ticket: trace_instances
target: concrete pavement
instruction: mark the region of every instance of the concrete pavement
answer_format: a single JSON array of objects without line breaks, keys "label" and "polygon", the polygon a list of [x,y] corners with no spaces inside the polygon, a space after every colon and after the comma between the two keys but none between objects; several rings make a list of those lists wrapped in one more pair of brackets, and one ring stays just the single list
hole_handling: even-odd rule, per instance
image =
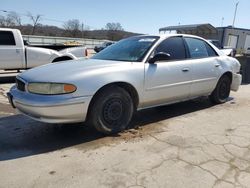
[{"label": "concrete pavement", "polygon": [[[89,127],[82,125],[52,125],[36,122],[22,115],[8,112],[0,119],[0,187],[112,187],[131,187],[135,188],[146,187],[201,188],[220,187],[224,188],[239,187],[250,187],[250,85],[243,85],[238,93],[232,93],[230,100],[222,105],[213,106],[205,98],[183,103],[141,111],[136,114],[131,124],[134,128],[115,136],[104,137]],[[0,104],[2,110],[4,104]]]}]

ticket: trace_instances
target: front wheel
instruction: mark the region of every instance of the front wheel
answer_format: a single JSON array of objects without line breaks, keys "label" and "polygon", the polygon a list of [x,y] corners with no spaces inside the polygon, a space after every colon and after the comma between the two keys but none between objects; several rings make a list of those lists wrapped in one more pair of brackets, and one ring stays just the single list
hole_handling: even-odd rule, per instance
[{"label": "front wheel", "polygon": [[231,84],[231,80],[228,76],[224,75],[225,76],[221,77],[217,84],[216,88],[215,89],[210,96],[211,97],[209,97],[212,103],[217,104],[225,103],[227,100],[230,94]]},{"label": "front wheel", "polygon": [[106,134],[111,134],[119,132],[125,129],[128,125],[132,117],[134,109],[134,107],[132,99],[128,92],[123,89],[119,87],[113,86],[112,86],[100,91],[93,99],[93,103],[91,104],[88,118],[88,122],[89,124],[94,126],[98,131],[103,133]]}]

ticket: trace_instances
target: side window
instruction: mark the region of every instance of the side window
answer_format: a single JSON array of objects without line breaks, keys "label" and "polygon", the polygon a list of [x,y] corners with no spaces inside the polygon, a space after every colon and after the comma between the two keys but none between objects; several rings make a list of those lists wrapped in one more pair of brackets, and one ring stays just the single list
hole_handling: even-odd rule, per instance
[{"label": "side window", "polygon": [[14,37],[12,32],[10,31],[0,31],[0,45],[16,45]]},{"label": "side window", "polygon": [[185,38],[185,40],[188,46],[191,59],[192,58],[202,58],[209,57],[208,50],[207,52],[207,47],[205,42],[199,39],[193,38]]},{"label": "side window", "polygon": [[186,58],[186,55],[184,43],[182,37],[172,37],[165,40],[156,48],[155,53],[164,52],[164,53],[168,53],[170,55],[170,59],[173,60],[181,60]]},{"label": "side window", "polygon": [[218,56],[218,55],[214,49],[208,44],[205,42],[205,43],[209,57],[211,57]]}]

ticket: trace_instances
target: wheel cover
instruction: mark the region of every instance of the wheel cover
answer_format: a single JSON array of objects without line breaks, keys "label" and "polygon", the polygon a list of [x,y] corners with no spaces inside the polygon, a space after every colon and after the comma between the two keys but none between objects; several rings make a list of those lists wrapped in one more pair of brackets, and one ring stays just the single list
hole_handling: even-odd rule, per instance
[{"label": "wheel cover", "polygon": [[103,108],[103,118],[109,128],[113,128],[114,126],[118,126],[123,117],[124,107],[124,106],[121,99],[119,98],[114,98],[105,102]]},{"label": "wheel cover", "polygon": [[230,84],[229,86],[228,82],[225,81],[221,83],[219,89],[219,98],[222,100],[226,99],[227,98],[228,98],[230,91]]}]

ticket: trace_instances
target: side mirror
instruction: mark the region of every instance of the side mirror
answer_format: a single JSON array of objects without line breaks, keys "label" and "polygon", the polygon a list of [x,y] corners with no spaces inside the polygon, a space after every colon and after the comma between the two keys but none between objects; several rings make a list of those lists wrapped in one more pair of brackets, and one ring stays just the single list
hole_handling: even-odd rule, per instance
[{"label": "side mirror", "polygon": [[154,55],[154,56],[149,59],[149,63],[152,64],[153,64],[158,61],[170,60],[171,58],[170,54],[162,52],[160,52]]}]

